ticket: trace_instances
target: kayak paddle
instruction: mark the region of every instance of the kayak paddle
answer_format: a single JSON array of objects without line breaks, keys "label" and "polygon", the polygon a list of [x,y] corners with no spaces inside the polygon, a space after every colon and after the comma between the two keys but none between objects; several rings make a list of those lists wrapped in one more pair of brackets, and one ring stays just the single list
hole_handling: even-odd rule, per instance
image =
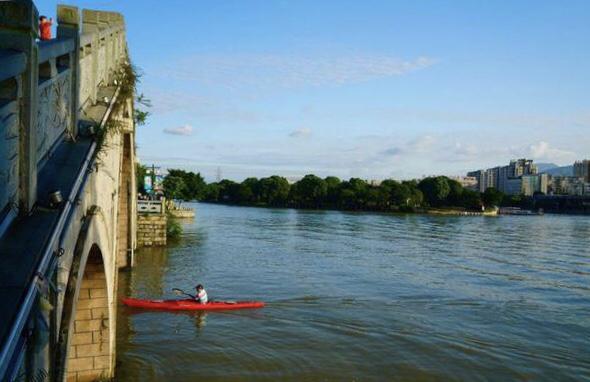
[{"label": "kayak paddle", "polygon": [[191,297],[193,299],[195,299],[195,296],[187,293],[182,290],[178,288],[172,288],[173,291],[178,295],[185,295]]}]

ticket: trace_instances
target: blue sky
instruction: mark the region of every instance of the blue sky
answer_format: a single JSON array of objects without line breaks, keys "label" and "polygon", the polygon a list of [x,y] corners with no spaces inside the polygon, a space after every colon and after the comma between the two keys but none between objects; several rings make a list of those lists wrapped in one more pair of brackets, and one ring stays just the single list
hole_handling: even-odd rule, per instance
[{"label": "blue sky", "polygon": [[[459,175],[468,170],[494,166],[519,156],[542,162],[569,164],[590,154],[590,1],[384,1],[309,0],[105,1],[69,1],[79,7],[120,11],[126,17],[131,60],[145,72],[140,89],[154,104],[148,125],[140,127],[136,138],[142,162],[201,171],[211,181],[220,167],[224,177],[239,180],[249,176],[285,175],[293,178],[309,173],[371,179],[418,177],[433,174]],[[36,2],[40,12],[52,16],[56,1],[45,0]]]}]

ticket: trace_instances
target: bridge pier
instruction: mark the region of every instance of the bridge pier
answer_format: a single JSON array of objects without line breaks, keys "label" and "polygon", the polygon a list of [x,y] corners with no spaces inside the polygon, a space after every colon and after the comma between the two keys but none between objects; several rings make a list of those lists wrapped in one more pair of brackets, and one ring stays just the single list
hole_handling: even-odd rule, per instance
[{"label": "bridge pier", "polygon": [[91,381],[101,378],[109,378],[113,376],[114,362],[114,354],[110,328],[114,321],[109,310],[109,303],[106,272],[101,251],[95,244],[89,254],[78,294],[78,299],[71,330],[72,336],[69,345],[67,363],[67,381]]}]

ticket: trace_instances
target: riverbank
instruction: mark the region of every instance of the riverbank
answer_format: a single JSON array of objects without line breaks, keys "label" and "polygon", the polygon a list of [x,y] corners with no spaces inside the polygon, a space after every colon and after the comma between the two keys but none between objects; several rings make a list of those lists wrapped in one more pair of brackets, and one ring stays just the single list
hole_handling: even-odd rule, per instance
[{"label": "riverbank", "polygon": [[216,201],[202,201],[198,203],[242,207],[262,208],[281,209],[291,209],[301,211],[323,211],[346,212],[360,212],[382,214],[400,214],[423,215],[459,216],[497,216],[498,214],[497,209],[485,211],[472,211],[461,208],[455,208],[451,207],[447,208],[393,208],[388,210],[376,209],[341,209],[328,207],[318,208],[304,208],[293,206],[274,206],[261,203],[232,203]]}]

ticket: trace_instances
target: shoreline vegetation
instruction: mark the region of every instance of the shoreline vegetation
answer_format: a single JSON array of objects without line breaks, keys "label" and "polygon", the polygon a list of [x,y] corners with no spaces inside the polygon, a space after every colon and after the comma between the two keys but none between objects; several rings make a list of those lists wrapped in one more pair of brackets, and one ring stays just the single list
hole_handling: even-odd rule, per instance
[{"label": "shoreline vegetation", "polygon": [[225,179],[218,182],[207,183],[199,173],[175,169],[170,169],[163,182],[164,192],[167,198],[186,201],[193,200],[231,205],[326,210],[425,213],[444,215],[495,215],[499,206],[531,208],[529,197],[506,195],[494,188],[489,188],[483,193],[465,188],[458,182],[445,176],[428,177],[421,180],[399,181],[390,179],[382,181],[379,185],[374,185],[358,178],[344,180],[331,176],[323,178],[309,174],[291,185],[285,177],[273,176],[262,178],[248,178],[240,183]]}]

